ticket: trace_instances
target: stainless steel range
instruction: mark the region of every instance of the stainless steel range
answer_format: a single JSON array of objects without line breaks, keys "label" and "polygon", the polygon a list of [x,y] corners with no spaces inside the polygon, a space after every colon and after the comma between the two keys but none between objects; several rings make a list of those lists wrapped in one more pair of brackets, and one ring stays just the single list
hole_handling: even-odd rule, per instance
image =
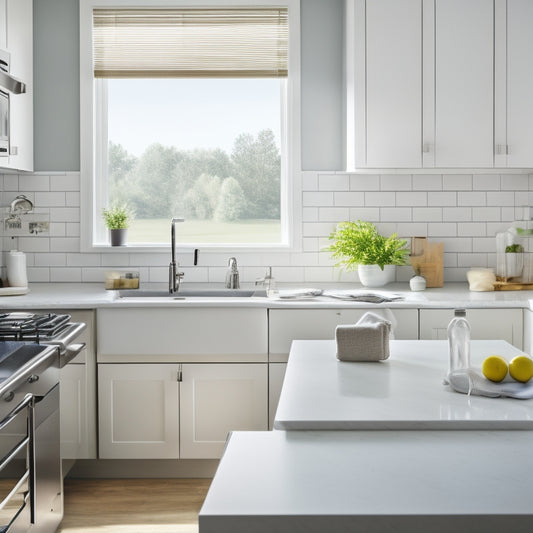
[{"label": "stainless steel range", "polygon": [[0,314],[0,532],[19,533],[27,532],[54,533],[63,516],[63,496],[60,451],[59,416],[59,370],[84,348],[84,344],[74,344],[75,339],[86,328],[84,323],[71,323],[69,315],[44,314],[15,312]]}]

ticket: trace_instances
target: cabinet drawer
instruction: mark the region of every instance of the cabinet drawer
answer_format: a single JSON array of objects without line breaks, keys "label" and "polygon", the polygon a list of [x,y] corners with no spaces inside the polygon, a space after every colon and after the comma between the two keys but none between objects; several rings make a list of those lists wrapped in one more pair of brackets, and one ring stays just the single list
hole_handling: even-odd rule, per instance
[{"label": "cabinet drawer", "polygon": [[[336,326],[342,324],[354,324],[368,311],[379,313],[384,310],[364,308],[366,309],[291,309],[285,310],[279,309],[269,310],[269,343],[270,361],[283,361],[287,358],[292,340],[321,340],[334,339]],[[414,309],[397,309],[392,312],[397,324],[394,333],[396,339],[418,339],[418,311]]]},{"label": "cabinet drawer", "polygon": [[127,309],[107,309],[97,310],[97,341],[99,362],[122,361],[138,361],[137,356],[150,356],[150,361],[157,362],[175,361],[182,362],[194,355],[194,360],[204,362],[222,356],[229,356],[235,363],[249,358],[266,359],[267,349],[267,317],[265,309],[245,308],[227,308],[211,309],[201,308],[157,309],[129,308]]},{"label": "cabinet drawer", "polygon": [[[471,338],[477,340],[490,339],[502,339],[521,349],[523,345],[523,317],[522,309],[508,309],[467,309],[466,317],[471,327]],[[420,309],[420,338],[424,340],[430,340],[447,339],[447,327],[454,314],[454,309]]]}]

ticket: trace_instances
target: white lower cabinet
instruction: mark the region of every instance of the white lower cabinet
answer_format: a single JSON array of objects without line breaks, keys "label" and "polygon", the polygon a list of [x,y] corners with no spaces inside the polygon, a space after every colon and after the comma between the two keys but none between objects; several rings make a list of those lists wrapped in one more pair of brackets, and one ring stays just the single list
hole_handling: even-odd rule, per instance
[{"label": "white lower cabinet", "polygon": [[392,311],[384,308],[347,309],[270,309],[269,314],[269,352],[270,362],[276,361],[281,362],[286,361],[292,340],[323,340],[335,338],[335,326],[343,324],[354,324],[368,311],[378,314],[382,314],[385,318],[390,319],[394,322],[394,339],[418,339],[418,309],[396,309]]},{"label": "white lower cabinet", "polygon": [[279,400],[281,393],[287,365],[287,363],[270,363],[269,366],[269,429],[272,429]]},{"label": "white lower cabinet", "polygon": [[[501,308],[503,309],[467,309],[466,317],[471,327],[471,337],[478,340],[489,339],[503,339],[522,350],[523,344],[523,310],[519,309]],[[454,309],[420,309],[420,339],[427,340],[447,340],[447,327],[454,314]]]},{"label": "white lower cabinet", "polygon": [[94,312],[90,310],[69,310],[63,311],[71,315],[71,320],[75,322],[84,322],[87,326],[76,342],[83,342],[87,346],[70,363],[60,370],[60,416],[61,458],[66,459],[95,459],[97,455],[96,406],[96,364],[94,320]]},{"label": "white lower cabinet", "polygon": [[267,364],[183,364],[182,379],[180,386],[180,458],[187,459],[220,458],[222,454],[228,434],[234,430],[268,430],[267,407]]},{"label": "white lower cabinet", "polygon": [[98,364],[99,394],[99,458],[104,459],[165,459],[219,458],[222,454],[228,433],[233,430],[266,430],[268,425],[267,418],[267,367],[266,363],[252,364],[151,364]]}]

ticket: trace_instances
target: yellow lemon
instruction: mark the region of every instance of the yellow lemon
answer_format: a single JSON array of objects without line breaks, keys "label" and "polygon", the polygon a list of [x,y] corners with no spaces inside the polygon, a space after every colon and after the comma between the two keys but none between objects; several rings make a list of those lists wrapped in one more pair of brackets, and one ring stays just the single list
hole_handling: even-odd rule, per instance
[{"label": "yellow lemon", "polygon": [[533,376],[533,360],[525,355],[515,356],[510,362],[509,365],[509,372],[511,376],[516,380],[524,383],[529,381]]},{"label": "yellow lemon", "polygon": [[507,374],[508,370],[508,366],[507,362],[503,357],[496,355],[493,355],[486,357],[482,364],[482,372],[485,377],[490,380],[494,382],[500,382],[504,379]]}]

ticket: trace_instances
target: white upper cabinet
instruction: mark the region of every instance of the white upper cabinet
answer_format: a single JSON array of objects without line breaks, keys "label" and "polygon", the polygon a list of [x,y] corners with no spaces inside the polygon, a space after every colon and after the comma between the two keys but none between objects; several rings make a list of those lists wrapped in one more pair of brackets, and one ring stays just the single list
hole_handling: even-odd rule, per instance
[{"label": "white upper cabinet", "polygon": [[356,20],[362,24],[356,31],[366,32],[366,39],[360,41],[360,52],[366,59],[366,67],[363,76],[357,77],[358,91],[365,96],[366,106],[360,108],[356,140],[357,160],[366,162],[367,167],[421,167],[421,122],[422,118],[421,97],[422,85],[421,81],[422,27],[420,0],[374,0],[360,3]]},{"label": "white upper cabinet", "polygon": [[[435,167],[478,167],[485,168],[493,166],[493,79],[494,36],[493,15],[493,1],[487,0],[435,0],[435,130],[434,137]],[[431,131],[424,131],[424,136],[431,140],[433,136]]]},{"label": "white upper cabinet", "polygon": [[495,167],[528,168],[533,167],[533,99],[531,95],[533,84],[533,33],[531,29],[533,24],[533,2],[529,0],[496,0],[495,7],[496,54],[495,73],[496,84],[495,89],[496,102],[495,125]]},{"label": "white upper cabinet", "polygon": [[367,0],[348,0],[346,21],[347,141],[347,168],[462,168],[533,167],[533,103],[528,92],[533,83],[533,33],[530,29],[533,18],[533,2],[528,0]]},{"label": "white upper cabinet", "polygon": [[26,84],[26,93],[9,96],[9,155],[0,157],[0,168],[28,171],[33,171],[33,4],[32,0],[0,0],[0,48],[5,48],[10,54],[10,74]]}]

